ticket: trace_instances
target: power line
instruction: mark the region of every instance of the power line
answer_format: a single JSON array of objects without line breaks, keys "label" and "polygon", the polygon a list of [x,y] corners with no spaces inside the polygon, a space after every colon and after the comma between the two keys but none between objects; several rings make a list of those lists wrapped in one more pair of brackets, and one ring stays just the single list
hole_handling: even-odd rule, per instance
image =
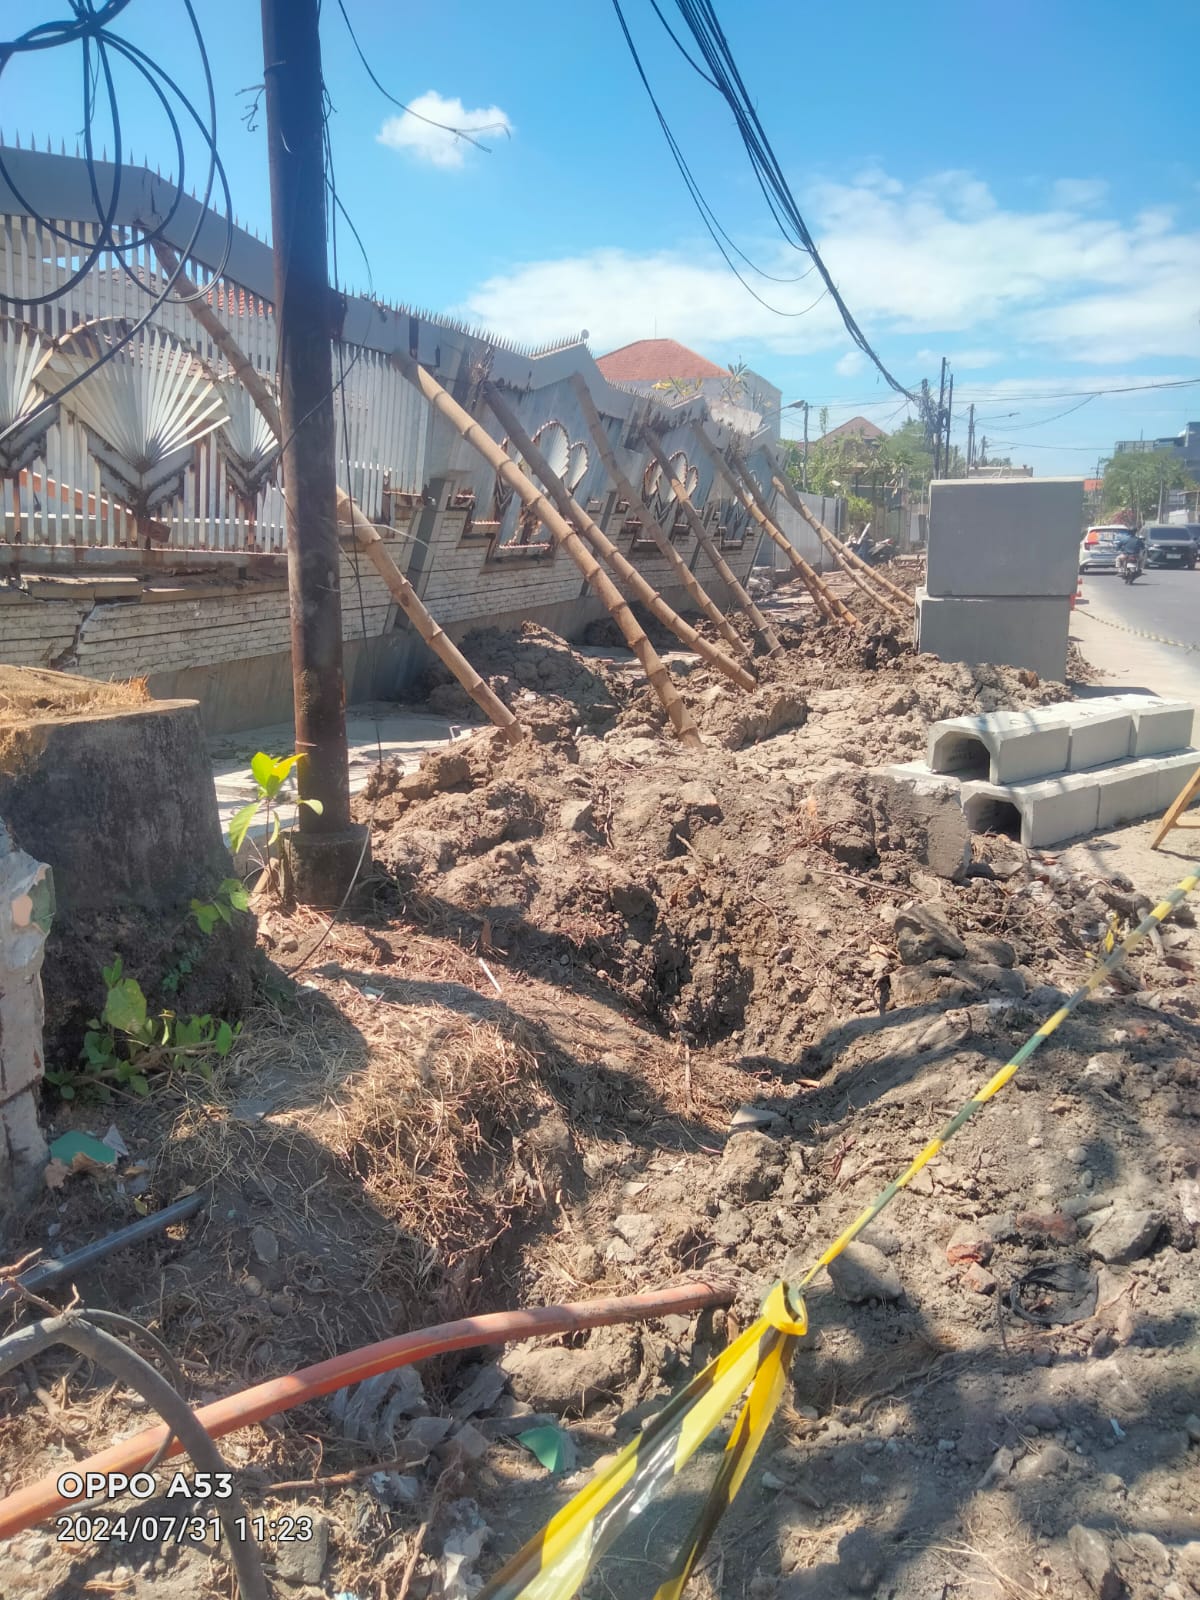
[{"label": "power line", "polygon": [[676,0],[677,6],[720,93],[732,113],[767,204],[785,238],[810,257],[830,295],[854,344],[870,359],[892,389],[918,404],[917,396],[902,385],[886,367],[853,316],[820,255],[743,80],[711,0]]},{"label": "power line", "polygon": [[619,24],[639,77],[645,89],[679,172],[709,234],[727,265],[741,284],[756,301],[773,314],[791,318],[808,314],[824,296],[824,292],[812,304],[800,311],[788,312],[772,305],[747,281],[732,260],[729,251],[733,252],[753,271],[764,280],[785,283],[798,282],[809,275],[810,269],[796,278],[778,278],[759,267],[740,249],[721,225],[699,186],[653,90],[634,42],[619,0],[612,1]]},{"label": "power line", "polygon": [[[109,0],[97,10],[82,0],[72,0],[76,20],[41,24],[12,39],[0,41],[0,76],[18,57],[73,44],[81,45],[83,77],[83,132],[89,187],[96,212],[95,239],[76,237],[45,216],[21,193],[0,151],[0,175],[38,228],[82,253],[79,267],[52,291],[40,296],[20,297],[0,292],[0,304],[33,309],[61,299],[81,283],[105,255],[111,256],[140,291],[152,297],[146,312],[110,342],[99,359],[0,432],[0,441],[50,409],[114,358],[140,334],[171,295],[205,222],[213,189],[219,182],[225,202],[226,238],[216,277],[224,270],[233,237],[232,202],[227,176],[217,150],[215,93],[210,60],[192,0],[182,0],[202,67],[207,99],[207,117],[203,116],[172,75],[145,52],[108,28],[131,0]],[[146,230],[116,225],[124,169],[120,114],[109,52],[132,65],[162,106],[174,136],[179,167],[172,199],[161,222]],[[175,270],[167,274],[158,293],[130,265],[126,257],[162,239],[185,197],[184,139],[171,95],[197,127],[208,151],[208,173],[195,224]],[[96,114],[96,91],[102,82],[115,145],[109,198],[101,199],[93,126]]]}]

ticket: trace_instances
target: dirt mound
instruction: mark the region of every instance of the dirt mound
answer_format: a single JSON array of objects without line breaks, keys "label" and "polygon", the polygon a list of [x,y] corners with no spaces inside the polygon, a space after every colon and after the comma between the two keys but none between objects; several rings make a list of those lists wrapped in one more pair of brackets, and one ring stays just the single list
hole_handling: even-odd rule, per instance
[{"label": "dirt mound", "polygon": [[[550,737],[579,725],[598,728],[612,723],[620,709],[617,682],[600,662],[588,660],[555,633],[528,621],[515,630],[483,629],[472,632],[463,640],[463,652],[504,703],[541,737]],[[473,701],[440,663],[428,675],[425,694],[431,707],[440,714],[474,719],[478,713]]]}]

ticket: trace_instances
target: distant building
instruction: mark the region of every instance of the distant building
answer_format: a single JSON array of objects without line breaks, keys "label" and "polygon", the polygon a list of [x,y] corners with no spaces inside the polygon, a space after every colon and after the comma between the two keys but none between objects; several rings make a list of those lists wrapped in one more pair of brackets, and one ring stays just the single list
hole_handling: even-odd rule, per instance
[{"label": "distant building", "polygon": [[715,417],[725,409],[731,422],[755,413],[772,440],[779,438],[782,392],[765,378],[745,367],[731,372],[672,339],[649,339],[636,341],[597,358],[597,365],[607,381],[666,404],[702,397],[708,402]]},{"label": "distant building", "polygon": [[1115,444],[1114,453],[1162,451],[1169,454],[1193,477],[1200,478],[1200,422],[1194,421],[1185,424],[1183,430],[1176,436],[1151,440],[1119,441]]},{"label": "distant building", "polygon": [[857,439],[868,442],[879,440],[887,437],[886,431],[864,417],[856,416],[830,430],[819,438],[818,443],[827,443],[837,440]]},{"label": "distant building", "polygon": [[1000,464],[971,465],[969,476],[973,478],[995,479],[1016,478],[1030,478],[1034,476],[1033,467],[1026,465]]}]

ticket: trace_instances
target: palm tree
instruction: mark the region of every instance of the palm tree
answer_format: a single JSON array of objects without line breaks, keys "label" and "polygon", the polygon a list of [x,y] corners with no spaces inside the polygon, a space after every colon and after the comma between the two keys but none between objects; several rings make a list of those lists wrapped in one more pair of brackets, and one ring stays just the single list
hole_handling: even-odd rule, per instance
[{"label": "palm tree", "polygon": [[[58,407],[53,405],[37,410],[43,402],[35,381],[39,364],[43,358],[44,347],[38,332],[28,325],[6,320],[0,327],[0,476],[12,484],[14,509],[14,542],[20,542],[22,532],[20,490],[21,473],[37,458],[44,455],[48,430],[57,421]],[[3,512],[0,508],[0,532],[3,528]]]}]

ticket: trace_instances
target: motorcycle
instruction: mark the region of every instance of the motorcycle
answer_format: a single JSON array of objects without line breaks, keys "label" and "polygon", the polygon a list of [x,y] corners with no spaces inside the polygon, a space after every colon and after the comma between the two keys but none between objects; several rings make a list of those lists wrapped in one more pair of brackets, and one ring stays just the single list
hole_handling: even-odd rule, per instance
[{"label": "motorcycle", "polygon": [[1127,553],[1123,553],[1118,556],[1116,564],[1117,572],[1125,584],[1132,584],[1143,570],[1142,557]]},{"label": "motorcycle", "polygon": [[849,545],[852,551],[869,566],[879,566],[894,558],[897,553],[896,542],[890,538],[873,545],[865,536]]}]

